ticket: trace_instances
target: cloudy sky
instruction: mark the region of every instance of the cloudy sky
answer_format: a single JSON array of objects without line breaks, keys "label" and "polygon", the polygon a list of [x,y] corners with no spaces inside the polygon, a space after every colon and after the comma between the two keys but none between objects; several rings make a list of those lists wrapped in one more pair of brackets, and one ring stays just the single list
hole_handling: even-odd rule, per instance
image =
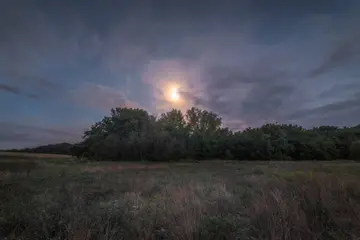
[{"label": "cloudy sky", "polygon": [[360,6],[358,0],[203,0],[178,0],[105,0],[99,1],[79,0],[75,1],[21,0],[0,0],[0,148],[24,147],[63,141],[74,141],[79,140],[84,129],[107,114],[112,107],[141,107],[155,114],[174,108],[185,109],[190,106],[196,106],[214,111],[222,116],[225,124],[233,129],[240,129],[250,126],[258,126],[268,121],[299,124],[308,127],[320,125],[354,125],[360,123]]}]

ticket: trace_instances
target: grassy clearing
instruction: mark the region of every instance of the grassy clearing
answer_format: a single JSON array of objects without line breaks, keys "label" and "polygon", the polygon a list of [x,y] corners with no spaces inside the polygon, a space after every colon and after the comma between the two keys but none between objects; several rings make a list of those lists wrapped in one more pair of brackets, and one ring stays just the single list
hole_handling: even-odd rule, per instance
[{"label": "grassy clearing", "polygon": [[43,159],[27,174],[22,174],[16,169],[7,170],[5,174],[0,175],[0,238],[5,237],[9,239],[360,239],[360,190],[357,186],[360,181],[360,164],[351,162],[234,162],[166,163],[162,164],[106,163],[77,163],[73,161],[47,161]]}]

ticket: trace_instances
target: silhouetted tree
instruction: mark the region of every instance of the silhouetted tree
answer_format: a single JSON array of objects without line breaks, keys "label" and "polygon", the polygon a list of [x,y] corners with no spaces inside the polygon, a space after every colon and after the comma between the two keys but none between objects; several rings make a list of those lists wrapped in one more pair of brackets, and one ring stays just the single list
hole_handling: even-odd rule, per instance
[{"label": "silhouetted tree", "polygon": [[360,125],[353,127],[322,126],[310,129],[305,129],[300,126],[288,124],[269,123],[257,128],[249,128],[242,131],[233,132],[226,128],[222,127],[222,119],[216,113],[193,107],[184,114],[179,110],[174,109],[161,115],[157,118],[142,109],[120,108],[111,109],[111,114],[93,125],[84,134],[84,141],[73,149],[73,155],[86,157],[97,160],[116,160],[137,161],[141,160],[160,161],[174,161],[188,158],[195,159],[214,159],[218,158],[225,159],[250,160],[326,160],[355,158],[350,154],[350,150],[357,146],[354,142],[360,140]]}]

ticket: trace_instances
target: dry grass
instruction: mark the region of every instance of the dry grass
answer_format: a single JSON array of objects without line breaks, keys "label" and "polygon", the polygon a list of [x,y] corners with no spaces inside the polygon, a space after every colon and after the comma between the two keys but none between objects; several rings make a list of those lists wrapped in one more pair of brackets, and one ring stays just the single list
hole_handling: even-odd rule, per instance
[{"label": "dry grass", "polygon": [[34,161],[3,161],[1,162],[0,163],[0,178],[9,176],[9,173],[16,173],[18,174],[25,173],[28,175],[29,175],[31,171],[36,169],[38,168],[38,164]]},{"label": "dry grass", "polygon": [[360,192],[357,188],[360,178],[358,177],[340,177],[324,174],[311,174],[307,173],[301,174],[297,173],[292,177],[286,181],[281,179],[253,193],[252,202],[249,209],[249,215],[251,219],[252,230],[258,239],[359,239],[360,235]]},{"label": "dry grass", "polygon": [[[147,165],[106,163],[88,164],[68,164],[63,166],[45,163],[37,170],[28,176],[11,173],[0,182],[0,237],[11,239],[151,239],[305,239],[360,239],[360,191],[357,187],[360,180],[360,165],[350,162],[344,165],[337,163],[240,162],[204,162],[193,164],[151,164]],[[97,172],[82,172],[85,166],[104,169]],[[118,168],[122,171],[111,171]]]},{"label": "dry grass", "polygon": [[11,175],[10,173],[18,175],[24,174],[29,175],[33,171],[35,171],[44,165],[48,165],[51,163],[59,163],[61,164],[74,162],[73,161],[72,157],[67,155],[47,154],[28,153],[6,152],[0,152],[0,179],[7,177]]},{"label": "dry grass", "polygon": [[12,159],[16,158],[24,160],[25,159],[41,159],[45,160],[50,159],[67,159],[73,157],[69,155],[52,154],[36,153],[30,153],[12,152],[0,152],[0,159]]},{"label": "dry grass", "polygon": [[95,173],[98,172],[117,172],[132,169],[138,170],[147,169],[147,170],[152,169],[161,169],[168,168],[168,165],[164,164],[137,164],[131,163],[129,164],[113,164],[107,165],[93,166],[89,165],[82,168],[82,171],[85,172]]}]

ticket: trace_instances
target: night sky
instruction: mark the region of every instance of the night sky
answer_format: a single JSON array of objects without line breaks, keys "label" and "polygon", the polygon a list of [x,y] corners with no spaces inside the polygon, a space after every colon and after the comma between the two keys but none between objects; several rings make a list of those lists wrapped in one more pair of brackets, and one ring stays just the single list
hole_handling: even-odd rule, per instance
[{"label": "night sky", "polygon": [[[222,115],[224,124],[234,130],[259,126],[266,122],[294,123],[307,127],[322,125],[350,126],[360,124],[360,2],[356,0],[221,0],[192,1],[152,0],[107,1],[75,0],[68,1],[0,0],[0,148],[32,147],[42,144],[80,140],[83,130],[109,113],[112,107],[141,107],[156,115],[172,108],[186,109],[193,105]],[[168,96],[169,89],[175,85],[181,101],[171,101]]]}]

